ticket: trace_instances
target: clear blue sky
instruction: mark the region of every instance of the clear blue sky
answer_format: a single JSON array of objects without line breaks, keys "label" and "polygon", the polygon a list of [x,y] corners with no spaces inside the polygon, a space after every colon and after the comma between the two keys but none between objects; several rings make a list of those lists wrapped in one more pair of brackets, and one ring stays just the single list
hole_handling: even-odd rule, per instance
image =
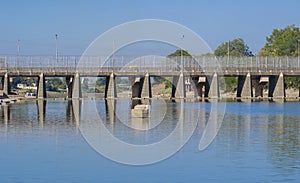
[{"label": "clear blue sky", "polygon": [[27,55],[31,54],[36,55],[55,55],[55,33],[59,33],[60,54],[69,55],[73,54],[80,55],[89,44],[92,41],[99,35],[110,28],[125,22],[140,19],[163,19],[173,21],[184,25],[198,33],[209,45],[213,50],[221,43],[239,37],[243,38],[253,51],[256,54],[265,43],[265,38],[271,33],[274,28],[282,28],[291,24],[300,25],[300,0],[290,0],[286,1],[278,0],[252,0],[247,1],[239,0],[192,0],[188,1],[178,0],[157,0],[145,1],[141,0],[127,1],[103,0],[92,1],[90,0],[28,0],[24,1],[20,0],[1,0],[0,20],[1,24],[0,33],[0,54],[16,54],[17,50],[17,40],[21,39],[21,54]]}]

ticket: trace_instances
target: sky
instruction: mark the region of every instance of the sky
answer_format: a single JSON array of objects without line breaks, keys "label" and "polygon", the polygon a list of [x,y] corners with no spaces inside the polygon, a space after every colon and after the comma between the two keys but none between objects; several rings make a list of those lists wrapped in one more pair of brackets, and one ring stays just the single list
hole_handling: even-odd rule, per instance
[{"label": "sky", "polygon": [[20,39],[20,55],[55,55],[56,45],[55,34],[58,34],[59,52],[60,55],[81,55],[93,40],[109,29],[120,24],[130,21],[144,19],[160,19],[172,21],[183,25],[194,31],[205,40],[213,51],[217,46],[223,42],[237,38],[242,38],[255,54],[263,47],[267,36],[269,36],[274,28],[283,28],[289,25],[294,24],[299,27],[300,23],[300,0],[250,0],[246,1],[240,0],[192,0],[188,1],[178,0],[153,0],[149,1],[137,0],[120,1],[111,0],[25,0],[1,0],[0,13],[0,55],[13,55],[17,54],[17,43]]}]

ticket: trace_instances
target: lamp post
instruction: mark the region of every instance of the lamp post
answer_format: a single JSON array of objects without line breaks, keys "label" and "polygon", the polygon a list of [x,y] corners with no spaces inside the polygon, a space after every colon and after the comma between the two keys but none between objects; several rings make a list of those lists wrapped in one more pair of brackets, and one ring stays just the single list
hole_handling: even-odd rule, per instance
[{"label": "lamp post", "polygon": [[298,52],[297,50],[298,54],[298,68],[299,66],[300,59],[299,56],[300,48],[299,43],[300,45],[300,39],[298,39],[297,42],[297,48]]},{"label": "lamp post", "polygon": [[18,39],[17,44],[17,54],[19,57],[20,51],[20,39]]},{"label": "lamp post", "polygon": [[58,34],[55,34],[56,46],[56,62],[58,62]]},{"label": "lamp post", "polygon": [[228,51],[228,61],[229,63],[230,55],[230,41],[228,41],[228,49],[227,47]]},{"label": "lamp post", "polygon": [[[181,49],[181,71],[183,68],[183,50],[181,45],[180,51]],[[181,40],[182,44],[183,44],[184,35],[182,35]]]}]

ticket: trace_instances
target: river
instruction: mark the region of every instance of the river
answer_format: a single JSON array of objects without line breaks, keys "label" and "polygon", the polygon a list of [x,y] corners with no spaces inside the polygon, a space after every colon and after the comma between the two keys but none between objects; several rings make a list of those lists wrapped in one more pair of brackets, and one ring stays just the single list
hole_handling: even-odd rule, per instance
[{"label": "river", "polygon": [[[131,100],[117,100],[110,103],[104,100],[75,102],[63,100],[57,100],[37,101],[33,100],[1,106],[0,121],[0,182],[124,182],[241,182],[300,182],[300,102],[226,102],[224,110],[225,114],[219,129],[215,129],[216,136],[207,148],[201,151],[199,149],[199,142],[203,135],[213,108],[213,103],[206,102],[158,101],[150,101],[151,111],[151,116],[148,120],[134,119],[130,118],[130,111],[134,104]],[[182,141],[183,146],[180,150],[164,160],[148,165],[130,165],[111,160],[104,155],[98,152],[97,148],[91,145],[87,132],[81,125],[82,121],[89,119],[90,106],[96,109],[99,119],[109,132],[122,141],[136,145],[156,143],[165,138],[175,130],[179,123],[182,123],[182,128],[186,128],[191,136],[179,133],[178,140]],[[126,155],[127,151],[123,150],[122,154]],[[96,129],[98,126],[89,126]],[[222,106],[225,102],[219,102]],[[83,115],[86,119],[80,119]]]}]

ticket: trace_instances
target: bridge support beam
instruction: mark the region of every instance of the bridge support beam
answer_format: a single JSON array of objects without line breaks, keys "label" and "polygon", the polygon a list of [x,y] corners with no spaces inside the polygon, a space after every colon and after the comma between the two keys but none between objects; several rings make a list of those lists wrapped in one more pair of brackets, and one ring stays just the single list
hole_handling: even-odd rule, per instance
[{"label": "bridge support beam", "polygon": [[237,93],[237,97],[244,98],[252,98],[253,94],[252,93],[252,85],[250,72],[249,74],[248,72],[246,76],[238,76],[238,82]]},{"label": "bridge support beam", "polygon": [[9,94],[11,89],[9,74],[7,72],[4,76],[4,78],[2,80],[3,91],[3,95],[4,97],[8,97]]},{"label": "bridge support beam", "polygon": [[147,72],[146,74],[142,80],[141,85],[142,83],[141,91],[141,95],[140,97],[145,99],[148,98],[148,99],[152,97],[151,87],[151,83],[149,74]]},{"label": "bridge support beam", "polygon": [[219,90],[219,85],[217,73],[214,73],[213,76],[207,77],[207,79],[205,89],[205,97],[211,98],[214,99],[219,98],[220,95]]},{"label": "bridge support beam", "polygon": [[281,99],[285,98],[286,94],[285,96],[284,78],[282,71],[279,76],[270,76],[269,79],[269,97],[280,99]]},{"label": "bridge support beam", "polygon": [[181,72],[179,76],[175,76],[173,77],[172,94],[172,98],[175,98],[182,99],[186,97],[185,86],[183,73]]},{"label": "bridge support beam", "polygon": [[74,77],[74,81],[71,83],[73,83],[72,92],[72,99],[78,99],[82,98],[81,85],[81,83],[79,73],[76,73]]},{"label": "bridge support beam", "polygon": [[112,72],[109,77],[106,77],[106,83],[105,98],[112,99],[117,98],[116,85],[115,80],[115,76]]},{"label": "bridge support beam", "polygon": [[38,79],[39,80],[38,83],[38,93],[37,97],[38,99],[42,99],[46,98],[46,89],[45,78],[44,73],[41,73]]},{"label": "bridge support beam", "polygon": [[73,77],[69,76],[66,77],[66,82],[67,96],[66,98],[68,99],[72,98],[72,94],[73,86],[72,88],[73,84]]}]

